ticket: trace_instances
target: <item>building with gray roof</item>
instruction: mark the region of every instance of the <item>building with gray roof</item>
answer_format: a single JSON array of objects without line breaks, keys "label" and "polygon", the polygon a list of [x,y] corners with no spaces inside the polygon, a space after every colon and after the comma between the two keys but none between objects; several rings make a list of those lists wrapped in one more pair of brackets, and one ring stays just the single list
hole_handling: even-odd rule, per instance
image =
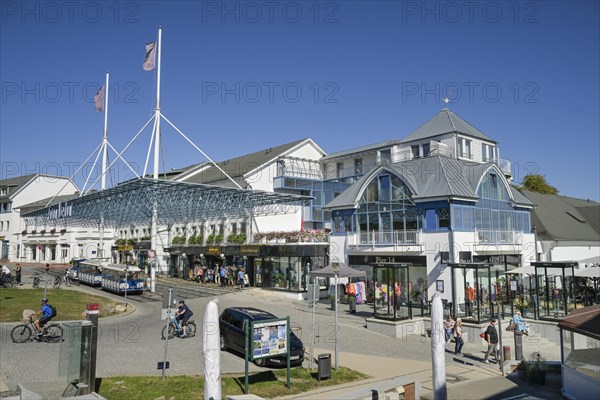
[{"label": "building with gray roof", "polygon": [[600,203],[586,199],[580,199],[554,194],[545,194],[519,189],[519,191],[533,202],[535,206],[531,214],[531,220],[532,226],[536,233],[539,245],[540,261],[576,261],[600,255]]}]

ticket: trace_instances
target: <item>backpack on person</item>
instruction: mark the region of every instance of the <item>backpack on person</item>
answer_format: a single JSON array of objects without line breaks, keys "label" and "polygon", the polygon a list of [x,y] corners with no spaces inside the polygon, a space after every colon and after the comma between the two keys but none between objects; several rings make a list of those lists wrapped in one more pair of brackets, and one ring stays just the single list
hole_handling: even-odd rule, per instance
[{"label": "backpack on person", "polygon": [[57,311],[55,307],[49,304],[48,305],[48,306],[51,310],[51,318],[53,318],[57,316]]}]

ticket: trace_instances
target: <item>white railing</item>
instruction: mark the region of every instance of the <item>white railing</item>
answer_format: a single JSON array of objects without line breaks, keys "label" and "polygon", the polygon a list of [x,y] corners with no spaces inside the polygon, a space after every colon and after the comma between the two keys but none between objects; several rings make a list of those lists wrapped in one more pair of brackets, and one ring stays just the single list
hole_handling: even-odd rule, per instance
[{"label": "white railing", "polygon": [[320,161],[293,157],[282,157],[277,162],[277,176],[295,177],[299,178],[323,180],[323,178]]},{"label": "white railing", "polygon": [[454,148],[446,144],[439,142],[434,141],[430,141],[430,155],[440,155],[448,157],[454,157]]},{"label": "white railing", "polygon": [[408,245],[417,244],[418,242],[419,231],[415,230],[396,230],[394,231],[382,231],[360,232],[358,236],[358,245]]},{"label": "white railing", "polygon": [[477,230],[475,233],[475,239],[476,243],[481,244],[516,244],[520,241],[520,236],[517,232],[511,231],[482,230]]},{"label": "white railing", "polygon": [[503,173],[506,175],[512,176],[511,161],[507,159],[499,159],[497,163]]}]

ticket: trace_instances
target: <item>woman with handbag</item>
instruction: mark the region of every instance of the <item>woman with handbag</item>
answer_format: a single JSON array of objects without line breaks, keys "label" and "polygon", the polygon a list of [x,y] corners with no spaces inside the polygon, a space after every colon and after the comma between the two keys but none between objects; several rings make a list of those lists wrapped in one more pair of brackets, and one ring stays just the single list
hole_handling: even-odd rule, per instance
[{"label": "woman with handbag", "polygon": [[519,310],[517,310],[514,315],[513,318],[514,328],[516,332],[520,332],[526,335],[528,335],[527,324],[525,323]]}]

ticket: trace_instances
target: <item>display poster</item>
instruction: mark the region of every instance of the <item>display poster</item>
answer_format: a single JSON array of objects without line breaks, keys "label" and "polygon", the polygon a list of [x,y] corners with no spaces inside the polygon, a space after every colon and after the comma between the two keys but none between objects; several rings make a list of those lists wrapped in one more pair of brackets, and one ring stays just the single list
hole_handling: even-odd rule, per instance
[{"label": "display poster", "polygon": [[262,322],[254,322],[252,325],[252,338],[251,355],[253,360],[255,359],[287,354],[288,332],[287,320],[273,320]]},{"label": "display poster", "polygon": [[517,282],[516,280],[512,280],[510,281],[511,291],[515,291],[519,290],[517,288]]}]

